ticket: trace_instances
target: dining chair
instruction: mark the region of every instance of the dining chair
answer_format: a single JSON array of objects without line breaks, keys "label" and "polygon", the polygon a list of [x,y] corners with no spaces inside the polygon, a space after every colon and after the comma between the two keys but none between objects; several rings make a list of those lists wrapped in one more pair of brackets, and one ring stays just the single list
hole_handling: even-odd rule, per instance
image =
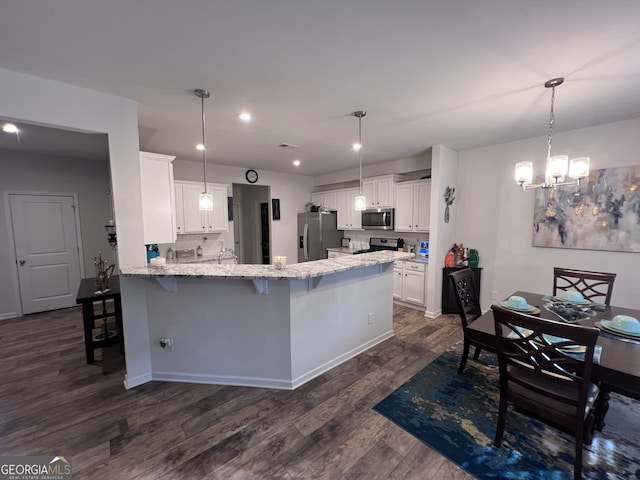
[{"label": "dining chair", "polygon": [[602,303],[609,305],[611,298],[613,289],[614,281],[616,277],[616,273],[605,273],[573,269],[554,267],[554,278],[553,295],[556,296],[558,291],[575,290],[581,292],[585,299]]},{"label": "dining chair", "polygon": [[575,436],[574,479],[580,479],[582,474],[582,443],[590,444],[594,428],[599,387],[591,382],[591,375],[594,351],[599,332],[596,328],[563,323],[539,318],[509,310],[498,305],[492,305],[495,326],[500,377],[500,394],[499,411],[494,446],[500,447],[505,427],[508,405],[510,404]]},{"label": "dining chair", "polygon": [[467,328],[473,321],[482,315],[477,286],[475,282],[473,269],[467,268],[450,273],[449,276],[453,285],[464,337],[464,347],[458,373],[462,374],[468,360],[469,350],[471,345],[475,346],[474,360],[477,360],[482,349],[484,349],[495,353],[495,345],[491,342],[484,340],[480,334]]}]

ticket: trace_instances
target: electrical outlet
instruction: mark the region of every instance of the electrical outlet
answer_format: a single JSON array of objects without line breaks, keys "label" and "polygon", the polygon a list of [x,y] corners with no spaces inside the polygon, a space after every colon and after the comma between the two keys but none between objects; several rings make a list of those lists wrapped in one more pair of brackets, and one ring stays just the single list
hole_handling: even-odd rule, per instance
[{"label": "electrical outlet", "polygon": [[497,300],[498,296],[498,292],[494,290],[492,290],[491,293],[491,299],[493,300]]},{"label": "electrical outlet", "polygon": [[162,348],[169,351],[174,351],[175,347],[173,338],[166,338],[166,337],[160,339],[159,343],[161,347]]},{"label": "electrical outlet", "polygon": [[368,315],[368,324],[372,324],[373,322],[374,317],[374,313],[373,312],[369,312]]}]

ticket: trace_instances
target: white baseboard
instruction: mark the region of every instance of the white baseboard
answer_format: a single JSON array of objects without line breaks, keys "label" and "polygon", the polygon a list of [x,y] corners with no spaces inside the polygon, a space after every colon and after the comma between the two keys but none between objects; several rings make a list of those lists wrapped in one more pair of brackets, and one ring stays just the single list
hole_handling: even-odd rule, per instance
[{"label": "white baseboard", "polygon": [[135,377],[130,377],[125,373],[124,385],[126,389],[130,389],[153,380],[151,373],[144,373],[146,374],[139,375]]},{"label": "white baseboard", "polygon": [[160,381],[188,383],[211,384],[250,387],[257,387],[279,389],[292,390],[292,381],[284,379],[260,378],[236,376],[201,374],[193,374],[177,372],[155,372],[152,377],[154,381]]},{"label": "white baseboard", "polygon": [[425,311],[425,312],[424,316],[430,318],[435,318],[441,315],[442,315],[442,313],[441,309],[439,309],[434,312],[429,311]]},{"label": "white baseboard", "polygon": [[352,358],[374,346],[394,336],[395,335],[393,329],[390,330],[347,352],[299,376],[293,380],[293,389],[298,387],[344,362]]},{"label": "white baseboard", "polygon": [[[209,384],[268,388],[290,390],[297,388],[305,383],[378,344],[394,336],[393,330],[389,330],[375,338],[307,372],[293,380],[289,379],[266,378],[205,374],[194,374],[178,372],[154,372],[148,379],[146,375],[135,379],[138,383],[134,385],[132,381],[124,381],[128,389],[150,380],[157,381]],[[144,377],[145,381],[138,381]]]},{"label": "white baseboard", "polygon": [[8,319],[15,318],[18,316],[17,312],[8,312],[6,313],[1,313],[0,316],[0,320],[4,320]]}]

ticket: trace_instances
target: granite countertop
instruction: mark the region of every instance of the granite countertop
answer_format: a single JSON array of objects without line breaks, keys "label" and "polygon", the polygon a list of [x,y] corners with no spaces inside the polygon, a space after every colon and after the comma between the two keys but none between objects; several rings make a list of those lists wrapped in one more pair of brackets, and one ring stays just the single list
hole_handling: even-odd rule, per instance
[{"label": "granite countertop", "polygon": [[218,278],[258,280],[263,279],[280,279],[297,280],[311,278],[354,269],[408,259],[414,257],[413,253],[385,251],[383,252],[375,252],[293,264],[289,264],[283,270],[278,270],[272,265],[244,264],[190,263],[168,263],[162,266],[148,266],[121,268],[121,274],[125,276],[158,277],[189,278]]},{"label": "granite countertop", "polygon": [[415,257],[411,258],[406,259],[406,260],[411,262],[428,264],[428,257],[424,258],[426,257],[413,256]]},{"label": "granite countertop", "polygon": [[325,250],[344,254],[356,254],[354,253],[360,250],[356,249],[353,249],[346,247],[329,247]]}]

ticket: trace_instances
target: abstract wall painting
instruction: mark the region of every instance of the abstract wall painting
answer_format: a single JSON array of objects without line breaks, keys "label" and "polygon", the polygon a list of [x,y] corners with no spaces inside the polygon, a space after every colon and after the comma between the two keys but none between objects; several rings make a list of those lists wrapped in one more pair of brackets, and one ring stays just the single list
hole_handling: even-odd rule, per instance
[{"label": "abstract wall painting", "polygon": [[627,167],[611,168],[592,171],[587,179],[582,180],[580,187],[563,187],[556,189],[537,189],[535,198],[533,226],[533,246],[576,249],[600,250],[626,252],[640,252],[640,165]]}]

